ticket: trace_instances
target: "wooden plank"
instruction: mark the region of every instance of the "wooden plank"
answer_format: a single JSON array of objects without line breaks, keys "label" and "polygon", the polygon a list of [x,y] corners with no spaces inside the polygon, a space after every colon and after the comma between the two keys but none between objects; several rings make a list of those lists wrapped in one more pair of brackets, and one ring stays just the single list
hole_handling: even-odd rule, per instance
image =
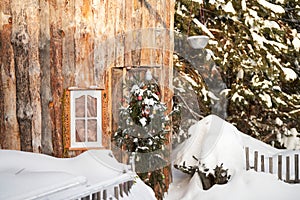
[{"label": "wooden plank", "polygon": [[128,182],[125,182],[123,183],[124,187],[124,191],[127,196],[128,196],[128,191],[129,193],[128,186]]},{"label": "wooden plank", "polygon": [[278,155],[278,177],[281,181],[282,179],[282,155]]},{"label": "wooden plank", "polygon": [[115,43],[116,41],[115,48],[116,48],[115,53],[115,60],[116,58],[115,66],[118,67],[123,67],[124,65],[124,53],[125,49],[124,45],[125,39],[125,1],[123,0],[117,0],[117,2],[115,8],[115,17],[116,15],[115,24],[115,36],[116,38]]},{"label": "wooden plank", "polygon": [[75,80],[75,85],[82,88],[87,88],[94,84],[94,50],[93,52],[94,46],[94,40],[93,21],[92,8],[91,1],[83,0],[75,0],[75,27],[76,27],[74,36],[75,42],[75,59],[76,65],[75,75],[76,73]]},{"label": "wooden plank", "polygon": [[141,7],[142,9],[142,1],[138,0],[133,0],[133,7],[131,15],[131,30],[129,31],[132,31],[131,50],[132,50],[131,55],[131,61],[133,66],[140,66],[141,58],[141,39],[142,12]]},{"label": "wooden plank", "polygon": [[39,6],[43,12],[40,12],[40,23],[39,56],[39,60],[41,67],[41,74],[42,72],[41,81],[41,87],[40,94],[41,96],[42,122],[41,126],[42,130],[41,135],[42,153],[46,154],[51,155],[53,154],[52,133],[52,126],[50,113],[50,109],[49,105],[52,100],[51,87],[50,64],[50,22],[49,17],[50,19],[49,2],[47,1],[39,1]]},{"label": "wooden plank", "polygon": [[10,5],[10,1],[4,0],[0,6],[0,11],[3,12],[3,18],[0,17],[0,41],[1,45],[0,52],[0,111],[0,148],[5,149],[20,150],[20,135],[19,128],[16,115],[17,111],[16,104],[16,79],[14,61],[14,53],[13,47],[10,40],[12,33],[12,22]]},{"label": "wooden plank", "polygon": [[119,189],[116,185],[116,187],[114,187],[114,197],[118,200],[119,200]]},{"label": "wooden plank", "polygon": [[119,185],[119,189],[121,198],[123,198],[123,188],[124,190],[123,185],[121,182]]},{"label": "wooden plank", "polygon": [[289,182],[290,180],[290,158],[288,155],[286,158],[286,181]]},{"label": "wooden plank", "polygon": [[134,6],[134,4],[132,4],[136,1],[129,0],[125,0],[125,11],[126,9],[125,16],[125,28],[126,26],[125,33],[126,33],[125,36],[124,41],[125,39],[124,50],[125,55],[124,60],[124,65],[129,68],[132,67],[132,63],[131,56],[132,54],[131,49],[131,45],[133,37],[132,18],[132,13]]},{"label": "wooden plank", "polygon": [[254,170],[257,171],[258,171],[258,153],[256,150],[254,153]]},{"label": "wooden plank", "polygon": [[48,105],[50,110],[52,134],[53,150],[53,155],[57,157],[63,157],[63,153],[62,124],[62,104],[61,100],[63,95],[63,86],[62,63],[62,38],[63,36],[61,20],[62,14],[62,10],[63,6],[61,1],[51,0],[49,1],[50,23],[50,77],[52,100]]},{"label": "wooden plank", "polygon": [[62,25],[64,37],[62,38],[63,46],[63,53],[62,62],[63,68],[62,72],[64,77],[63,83],[65,89],[71,86],[75,86],[75,72],[76,68],[75,63],[75,40],[74,36],[75,30],[75,0],[67,0],[63,5],[63,10]]},{"label": "wooden plank", "polygon": [[106,8],[107,0],[99,1],[99,0],[93,2],[93,6],[94,28],[95,35],[94,36],[94,73],[95,85],[97,85],[101,88],[105,88],[105,75],[106,71],[108,68],[106,65],[106,48],[105,41],[107,38],[106,32],[104,24],[105,24],[106,12],[108,12]]},{"label": "wooden plank", "polygon": [[299,154],[295,154],[294,160],[295,158],[294,162],[295,166],[295,181],[298,182],[299,182]]},{"label": "wooden plank", "polygon": [[26,6],[27,25],[28,33],[30,40],[30,47],[28,51],[29,60],[28,58],[29,70],[29,86],[31,103],[32,111],[32,144],[33,152],[37,153],[41,153],[41,134],[42,128],[41,123],[42,125],[41,118],[41,100],[40,96],[41,80],[40,70],[41,71],[39,60],[39,48],[40,16],[39,5],[38,1],[34,0],[27,0],[26,3],[31,6]]},{"label": "wooden plank", "polygon": [[250,165],[249,161],[250,163],[249,156],[249,147],[245,147],[245,151],[246,161],[246,170],[249,170],[250,169]]},{"label": "wooden plank", "polygon": [[273,174],[273,158],[271,157],[269,157],[269,173]]},{"label": "wooden plank", "polygon": [[261,171],[264,172],[265,172],[265,168],[264,159],[264,155],[261,155]]},{"label": "wooden plank", "polygon": [[107,190],[103,190],[103,200],[107,200]]},{"label": "wooden plank", "polygon": [[31,97],[30,92],[29,62],[29,58],[28,51],[30,43],[29,35],[27,25],[28,22],[26,20],[27,18],[25,10],[25,5],[16,0],[11,0],[11,9],[13,10],[12,19],[13,24],[12,29],[11,40],[14,52],[14,56],[16,80],[16,108],[17,118],[19,125],[20,134],[21,150],[26,151],[33,151],[32,140],[32,114],[33,114]]}]

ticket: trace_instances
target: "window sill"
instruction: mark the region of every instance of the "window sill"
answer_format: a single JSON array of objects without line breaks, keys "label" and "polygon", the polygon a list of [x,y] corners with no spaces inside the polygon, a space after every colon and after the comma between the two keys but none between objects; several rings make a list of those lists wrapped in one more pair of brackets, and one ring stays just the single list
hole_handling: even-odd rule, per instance
[{"label": "window sill", "polygon": [[106,148],[104,147],[70,147],[67,149],[72,150],[76,150],[74,151],[78,150],[76,151],[82,150],[80,151],[85,150],[101,150]]}]

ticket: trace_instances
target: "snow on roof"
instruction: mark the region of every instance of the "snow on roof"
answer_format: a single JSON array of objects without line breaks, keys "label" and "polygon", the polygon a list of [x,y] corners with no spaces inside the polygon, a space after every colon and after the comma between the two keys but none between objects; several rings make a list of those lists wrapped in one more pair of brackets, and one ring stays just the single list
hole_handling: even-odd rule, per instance
[{"label": "snow on roof", "polygon": [[[128,181],[138,179],[136,174],[130,171],[130,166],[119,163],[113,156],[111,150],[93,150],[87,151],[76,157],[72,158],[56,158],[46,155],[26,152],[7,150],[0,150],[0,156],[1,160],[0,167],[0,199],[9,199],[13,200],[24,199],[42,199],[46,197],[49,199],[72,199],[78,196],[95,192],[100,189],[113,189],[113,186]],[[142,192],[148,195],[149,199],[154,199],[153,191],[152,193],[147,186],[139,182],[138,190],[144,191]],[[110,191],[112,195],[114,191]],[[139,196],[137,192],[135,195]]]}]

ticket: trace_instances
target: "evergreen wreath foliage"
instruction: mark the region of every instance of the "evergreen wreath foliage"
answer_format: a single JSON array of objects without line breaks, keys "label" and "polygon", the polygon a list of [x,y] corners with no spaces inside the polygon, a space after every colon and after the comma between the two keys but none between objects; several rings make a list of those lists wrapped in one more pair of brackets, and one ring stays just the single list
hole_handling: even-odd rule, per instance
[{"label": "evergreen wreath foliage", "polygon": [[[166,114],[167,106],[161,100],[161,94],[160,87],[154,79],[148,80],[142,80],[136,77],[131,81],[127,81],[127,83],[124,87],[129,93],[125,99],[123,99],[123,103],[120,108],[119,115],[120,122],[119,120],[118,128],[113,137],[113,140],[118,147],[135,154],[135,169],[142,180],[154,190],[158,199],[162,199],[164,192],[166,192],[165,178],[162,167],[167,166],[167,162],[165,158],[167,158],[169,153],[166,149],[166,142],[168,141],[168,137],[170,122],[168,115]],[[144,171],[149,168],[152,171]]]}]

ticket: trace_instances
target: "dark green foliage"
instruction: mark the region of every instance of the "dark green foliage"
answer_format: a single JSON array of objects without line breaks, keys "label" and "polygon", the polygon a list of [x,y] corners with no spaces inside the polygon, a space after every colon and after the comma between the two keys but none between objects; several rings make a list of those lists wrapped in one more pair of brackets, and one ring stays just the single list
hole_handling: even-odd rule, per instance
[{"label": "dark green foliage", "polygon": [[[197,27],[191,19],[198,19],[214,36],[206,48],[214,53],[212,58],[222,78],[221,79],[226,85],[227,90],[221,94],[228,100],[227,109],[227,115],[226,120],[234,124],[242,131],[268,143],[276,142],[275,125],[275,119],[279,117],[283,122],[281,127],[296,128],[300,131],[299,117],[300,97],[300,52],[297,48],[296,42],[299,37],[299,0],[286,0],[281,6],[279,1],[267,1],[281,7],[285,10],[284,14],[271,9],[257,1],[245,1],[246,7],[242,7],[242,1],[214,1],[206,1],[202,4],[186,0],[177,0],[176,4],[175,25],[182,35],[207,34],[201,27]],[[185,66],[190,65],[189,61],[175,59],[175,67],[182,74],[186,74],[200,85],[198,86],[192,85],[199,98],[199,104],[204,115],[210,114],[216,103],[204,100],[201,88],[206,88],[218,96],[221,91],[213,89],[205,77],[207,75],[200,70],[206,67],[208,61],[201,66],[191,65],[192,70],[183,70]],[[286,70],[293,70],[299,77],[293,80],[289,78]],[[190,71],[196,70],[205,81],[197,82],[198,78]],[[225,11],[225,7],[228,2],[232,3],[234,12]],[[205,58],[204,52],[199,52],[199,59]],[[239,79],[238,74],[242,69],[243,77]],[[211,81],[216,83],[217,78]]]}]

